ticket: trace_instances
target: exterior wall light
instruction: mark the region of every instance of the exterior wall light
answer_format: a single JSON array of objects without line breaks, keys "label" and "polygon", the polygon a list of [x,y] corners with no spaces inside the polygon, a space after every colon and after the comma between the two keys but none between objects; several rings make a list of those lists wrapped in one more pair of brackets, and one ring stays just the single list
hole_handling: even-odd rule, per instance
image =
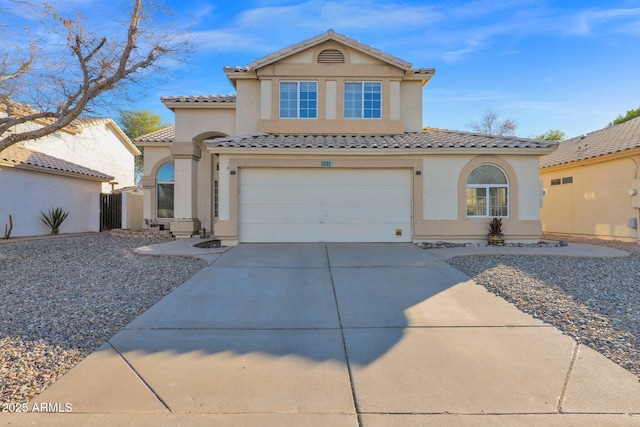
[{"label": "exterior wall light", "polygon": [[637,195],[638,192],[637,189],[631,189],[627,191],[630,196],[634,196]]}]

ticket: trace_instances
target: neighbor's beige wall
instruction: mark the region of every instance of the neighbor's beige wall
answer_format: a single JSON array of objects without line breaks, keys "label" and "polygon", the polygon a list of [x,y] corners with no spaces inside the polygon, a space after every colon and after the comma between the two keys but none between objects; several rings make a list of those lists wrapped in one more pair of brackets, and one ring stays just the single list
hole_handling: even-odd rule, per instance
[{"label": "neighbor's beige wall", "polygon": [[[547,193],[544,197],[544,204],[541,210],[541,218],[544,232],[586,236],[608,239],[617,239],[633,241],[637,240],[637,230],[628,226],[628,219],[636,217],[637,212],[633,207],[628,191],[631,187],[631,181],[635,178],[638,158],[627,157],[579,166],[550,170],[541,170],[540,175]],[[573,183],[551,186],[551,179],[573,176]]]}]

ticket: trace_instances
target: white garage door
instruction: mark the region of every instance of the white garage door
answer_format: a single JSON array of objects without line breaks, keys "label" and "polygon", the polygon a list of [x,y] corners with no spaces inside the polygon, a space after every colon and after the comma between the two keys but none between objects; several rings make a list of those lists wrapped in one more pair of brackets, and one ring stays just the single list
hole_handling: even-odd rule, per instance
[{"label": "white garage door", "polygon": [[239,212],[240,242],[410,242],[412,238],[412,177],[410,169],[278,169],[242,168],[239,172]]}]

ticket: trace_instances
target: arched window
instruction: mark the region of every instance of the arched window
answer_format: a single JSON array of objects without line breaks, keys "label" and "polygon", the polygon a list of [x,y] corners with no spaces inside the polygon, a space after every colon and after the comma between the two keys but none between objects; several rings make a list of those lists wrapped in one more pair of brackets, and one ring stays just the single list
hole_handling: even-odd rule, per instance
[{"label": "arched window", "polygon": [[467,180],[467,216],[472,217],[508,217],[508,207],[509,187],[506,175],[501,169],[496,166],[488,164],[484,164],[479,166],[472,171]]},{"label": "arched window", "polygon": [[174,218],[174,180],[175,178],[174,163],[170,161],[159,168],[157,174],[157,218]]}]

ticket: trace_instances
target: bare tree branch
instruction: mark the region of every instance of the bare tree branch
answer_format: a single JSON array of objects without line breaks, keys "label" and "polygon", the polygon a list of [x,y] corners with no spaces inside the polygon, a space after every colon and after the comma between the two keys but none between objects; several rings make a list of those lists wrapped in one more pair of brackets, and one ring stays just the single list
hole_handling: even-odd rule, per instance
[{"label": "bare tree branch", "polygon": [[[40,138],[55,132],[68,126],[90,107],[91,103],[103,94],[128,83],[137,81],[142,70],[156,65],[159,59],[168,55],[187,51],[186,42],[179,42],[171,45],[172,39],[164,35],[150,44],[146,42],[140,47],[140,37],[143,33],[142,24],[148,19],[144,8],[146,0],[131,0],[132,6],[127,26],[126,38],[120,41],[110,40],[105,36],[94,38],[84,25],[81,16],[74,20],[62,17],[51,5],[46,4],[44,13],[65,35],[67,52],[71,53],[74,60],[71,64],[60,65],[60,70],[47,76],[41,77],[34,72],[34,50],[28,60],[23,62],[15,72],[7,72],[5,68],[0,68],[0,151],[17,142]],[[18,87],[14,84],[11,88],[1,82],[28,77],[34,80],[49,78],[46,85],[39,81],[43,89],[39,95],[43,105],[49,105],[46,109],[38,110],[17,104],[12,97]],[[57,95],[48,88],[52,83],[57,85]],[[24,126],[36,120],[42,127]],[[53,102],[43,102],[48,100],[53,95]],[[37,93],[39,89],[31,89]]]},{"label": "bare tree branch", "polygon": [[515,136],[518,126],[516,121],[510,118],[500,121],[497,113],[489,109],[485,111],[480,121],[470,123],[469,126],[475,132],[487,135],[502,136]]},{"label": "bare tree branch", "polygon": [[31,49],[31,51],[29,59],[21,63],[16,71],[12,72],[7,71],[9,67],[8,58],[4,57],[0,66],[0,83],[12,79],[14,79],[29,71],[31,68],[34,58],[34,49]]}]

